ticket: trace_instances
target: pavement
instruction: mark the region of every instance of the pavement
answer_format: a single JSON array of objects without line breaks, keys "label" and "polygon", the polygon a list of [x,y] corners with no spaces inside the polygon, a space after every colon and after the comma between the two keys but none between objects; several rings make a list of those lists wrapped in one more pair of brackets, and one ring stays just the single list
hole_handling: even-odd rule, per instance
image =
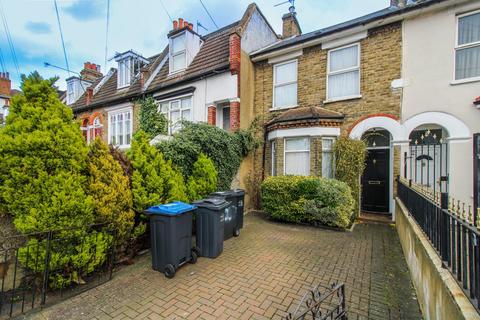
[{"label": "pavement", "polygon": [[199,258],[197,264],[187,264],[178,270],[174,279],[168,279],[162,274],[151,270],[150,254],[139,257],[134,265],[121,268],[109,282],[67,300],[24,317],[28,319],[243,319],[280,319],[295,309],[305,292],[317,285],[328,286],[333,283],[345,283],[348,319],[422,319],[419,307],[394,225],[384,223],[362,222],[354,226],[353,231],[338,231],[274,222],[259,213],[247,215],[240,237],[227,240],[224,244],[224,252],[216,259]]}]

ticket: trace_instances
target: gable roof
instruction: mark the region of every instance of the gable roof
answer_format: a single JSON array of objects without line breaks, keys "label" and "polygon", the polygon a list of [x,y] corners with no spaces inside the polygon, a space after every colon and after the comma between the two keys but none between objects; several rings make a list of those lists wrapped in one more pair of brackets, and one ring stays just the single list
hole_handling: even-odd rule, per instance
[{"label": "gable roof", "polygon": [[374,12],[354,19],[331,26],[317,30],[294,37],[292,37],[281,40],[274,44],[256,51],[251,54],[251,57],[255,57],[264,54],[295,45],[319,38],[352,28],[370,23],[379,20],[398,15],[429,6],[441,2],[448,1],[446,0],[418,0],[418,1],[410,4],[404,7],[391,6]]},{"label": "gable roof", "polygon": [[[169,75],[169,68],[168,57],[169,47],[167,45],[162,52],[147,59],[149,62],[147,65],[149,76],[154,78],[144,80],[149,85],[146,89],[142,88],[138,78],[132,79],[131,85],[126,88],[117,89],[117,70],[113,68],[109,78],[100,83],[107,75],[96,81],[90,86],[97,89],[93,96],[92,102],[88,105],[86,103],[86,92],[74,103],[70,105],[74,112],[78,112],[107,104],[111,104],[134,99],[142,95],[199,79],[223,72],[228,71],[230,66],[229,57],[230,53],[229,40],[230,34],[235,33],[242,35],[254,11],[258,11],[267,23],[270,28],[272,28],[255,3],[249,5],[241,19],[233,23],[201,37],[203,41],[203,44],[191,63],[184,71],[173,75]],[[164,63],[160,70],[156,70],[160,65],[165,58]]]}]

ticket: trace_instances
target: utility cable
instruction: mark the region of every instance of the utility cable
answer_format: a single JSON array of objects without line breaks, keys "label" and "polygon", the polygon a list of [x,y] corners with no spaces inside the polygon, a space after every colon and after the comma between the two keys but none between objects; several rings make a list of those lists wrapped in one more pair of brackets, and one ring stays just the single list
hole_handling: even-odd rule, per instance
[{"label": "utility cable", "polygon": [[207,14],[210,18],[217,29],[219,29],[219,28],[212,16],[204,4],[202,0],[199,0]]},{"label": "utility cable", "polygon": [[[58,24],[61,37],[62,46],[67,70],[70,70],[69,66],[68,59],[65,46],[62,28],[61,25],[57,3],[57,2],[58,1],[54,0],[54,3],[56,14]],[[70,75],[70,71],[68,71],[69,76]]]},{"label": "utility cable", "polygon": [[106,25],[105,44],[105,58],[104,62],[105,74],[107,71],[107,65],[108,47],[108,40],[109,28],[110,10],[110,0],[107,0],[107,6],[106,21]]},{"label": "utility cable", "polygon": [[19,65],[12,37],[9,29],[8,24],[4,10],[1,0],[0,1],[0,12],[8,44],[10,49],[13,62],[19,79],[21,78]]}]

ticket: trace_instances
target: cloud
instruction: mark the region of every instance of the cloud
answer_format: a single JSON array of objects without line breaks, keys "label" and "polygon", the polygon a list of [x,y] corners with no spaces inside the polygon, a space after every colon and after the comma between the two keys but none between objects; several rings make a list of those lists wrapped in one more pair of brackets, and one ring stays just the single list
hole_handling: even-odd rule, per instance
[{"label": "cloud", "polygon": [[25,28],[29,31],[36,34],[48,34],[52,32],[51,25],[45,22],[37,22],[29,21],[25,23]]},{"label": "cloud", "polygon": [[99,18],[103,18],[105,16],[106,8],[104,1],[92,0],[94,1],[80,0],[76,0],[74,3],[64,9],[65,11],[75,19],[79,21],[85,21],[94,20]]}]

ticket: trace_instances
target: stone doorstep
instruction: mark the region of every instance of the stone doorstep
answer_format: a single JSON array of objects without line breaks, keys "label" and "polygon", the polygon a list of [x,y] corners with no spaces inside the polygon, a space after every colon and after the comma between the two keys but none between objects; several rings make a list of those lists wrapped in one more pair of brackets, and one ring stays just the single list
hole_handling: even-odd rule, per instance
[{"label": "stone doorstep", "polygon": [[452,298],[459,308],[465,319],[475,319],[480,320],[480,315],[455,279],[448,269],[443,268],[441,259],[427,237],[413,218],[401,200],[396,196],[396,201],[403,211],[408,222],[411,226],[416,236],[422,245],[429,258],[433,263],[445,286]]}]

